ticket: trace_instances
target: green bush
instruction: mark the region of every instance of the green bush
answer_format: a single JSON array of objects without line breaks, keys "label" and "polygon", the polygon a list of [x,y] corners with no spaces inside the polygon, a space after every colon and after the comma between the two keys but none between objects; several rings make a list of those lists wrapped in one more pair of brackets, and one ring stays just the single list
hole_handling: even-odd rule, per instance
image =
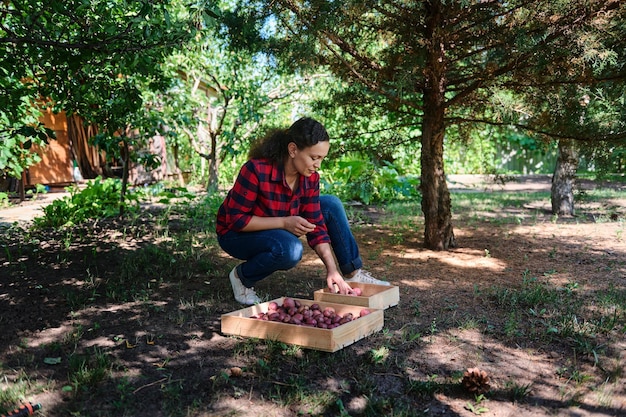
[{"label": "green bush", "polygon": [[[104,180],[98,177],[81,190],[76,186],[68,187],[70,196],[55,200],[44,208],[44,216],[35,218],[34,223],[35,227],[61,227],[79,224],[89,219],[96,219],[114,217],[120,213],[122,182],[118,179],[109,178]],[[127,193],[123,203],[125,211],[138,209],[138,196]]]},{"label": "green bush", "polygon": [[415,175],[401,173],[398,167],[384,160],[382,164],[356,157],[354,158],[343,158],[321,176],[322,192],[336,195],[345,201],[350,200],[360,201],[366,204],[388,202],[419,197],[419,178]]}]

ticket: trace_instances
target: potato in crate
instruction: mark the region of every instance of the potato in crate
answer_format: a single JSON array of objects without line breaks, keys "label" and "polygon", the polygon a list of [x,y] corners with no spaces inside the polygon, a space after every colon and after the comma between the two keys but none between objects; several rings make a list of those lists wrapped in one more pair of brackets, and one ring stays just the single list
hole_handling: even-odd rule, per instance
[{"label": "potato in crate", "polygon": [[[296,345],[306,348],[330,352],[335,352],[382,329],[384,322],[383,311],[366,307],[284,297],[278,299],[244,308],[221,316],[221,330],[223,334],[273,340]],[[285,310],[284,305],[286,300],[289,306]],[[290,315],[291,301],[294,309]]]}]

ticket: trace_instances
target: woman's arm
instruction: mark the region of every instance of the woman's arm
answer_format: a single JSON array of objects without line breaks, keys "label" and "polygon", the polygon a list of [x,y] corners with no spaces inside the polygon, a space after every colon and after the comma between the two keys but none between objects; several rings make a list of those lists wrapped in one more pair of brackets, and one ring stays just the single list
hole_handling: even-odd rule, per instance
[{"label": "woman's arm", "polygon": [[335,291],[334,284],[336,284],[338,289],[341,294],[347,294],[351,289],[348,283],[346,283],[341,274],[337,268],[330,244],[328,243],[321,243],[313,248],[326,267],[327,273],[327,285],[330,290]]},{"label": "woman's arm", "polygon": [[275,229],[284,229],[285,217],[273,217],[251,216],[249,221],[245,227],[240,231],[246,232],[250,232],[266,230]]},{"label": "woman's arm", "polygon": [[299,237],[314,230],[316,226],[305,219],[299,216],[274,217],[251,216],[249,223],[241,230],[245,232],[249,232],[276,229],[284,229]]}]

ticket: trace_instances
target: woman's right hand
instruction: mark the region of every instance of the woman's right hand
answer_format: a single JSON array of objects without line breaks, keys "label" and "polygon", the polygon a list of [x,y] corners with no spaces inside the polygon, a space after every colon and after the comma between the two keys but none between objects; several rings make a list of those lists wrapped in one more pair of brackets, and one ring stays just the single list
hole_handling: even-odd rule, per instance
[{"label": "woman's right hand", "polygon": [[284,218],[284,229],[292,233],[296,236],[299,237],[306,234],[311,232],[315,230],[316,225],[307,221],[307,220],[300,216],[290,216]]}]

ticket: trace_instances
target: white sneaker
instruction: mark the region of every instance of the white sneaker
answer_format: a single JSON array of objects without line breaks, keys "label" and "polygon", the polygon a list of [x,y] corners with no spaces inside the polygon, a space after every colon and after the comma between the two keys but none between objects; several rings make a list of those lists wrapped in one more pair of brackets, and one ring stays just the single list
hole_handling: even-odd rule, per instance
[{"label": "white sneaker", "polygon": [[387,286],[391,285],[389,282],[376,279],[369,272],[362,270],[364,269],[359,269],[354,276],[346,280],[346,282],[357,282],[370,284],[383,285],[387,285]]},{"label": "white sneaker", "polygon": [[260,298],[258,297],[253,288],[248,288],[243,285],[239,277],[237,276],[236,267],[231,270],[229,276],[230,282],[234,293],[234,297],[239,303],[247,305],[253,305],[261,302]]}]

